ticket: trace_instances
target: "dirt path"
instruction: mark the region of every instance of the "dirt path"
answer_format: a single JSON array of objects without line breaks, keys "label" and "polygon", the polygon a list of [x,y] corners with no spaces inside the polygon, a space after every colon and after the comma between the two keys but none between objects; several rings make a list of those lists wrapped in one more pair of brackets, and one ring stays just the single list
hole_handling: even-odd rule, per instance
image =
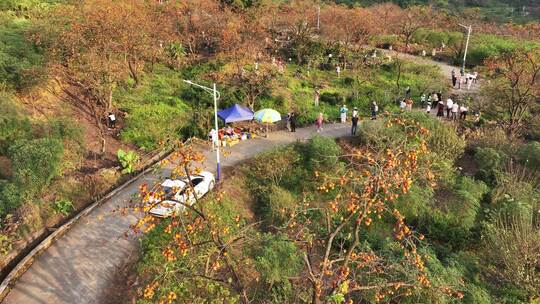
[{"label": "dirt path", "polygon": [[[117,292],[115,284],[118,280],[117,272],[121,271],[130,257],[138,254],[139,242],[135,237],[125,237],[129,225],[135,223],[136,219],[134,215],[121,216],[117,215],[110,216],[111,212],[119,207],[128,205],[131,198],[137,195],[139,186],[144,183],[152,184],[161,181],[171,168],[165,168],[154,174],[148,174],[140,178],[118,194],[92,212],[88,217],[84,218],[40,256],[28,270],[18,281],[3,303],[16,304],[67,304],[82,303],[95,304],[104,303],[119,304],[115,297],[108,296]],[[222,159],[223,167],[232,166],[252,157],[257,153],[271,149],[276,146],[290,143],[312,137],[316,134],[314,127],[298,129],[295,134],[282,131],[271,133],[268,139],[259,138],[241,143],[227,150],[232,153]],[[335,137],[349,136],[350,128],[349,124],[333,124],[325,127],[321,135]],[[214,171],[215,166],[215,156],[209,151],[205,151],[206,157],[205,168]]]}]

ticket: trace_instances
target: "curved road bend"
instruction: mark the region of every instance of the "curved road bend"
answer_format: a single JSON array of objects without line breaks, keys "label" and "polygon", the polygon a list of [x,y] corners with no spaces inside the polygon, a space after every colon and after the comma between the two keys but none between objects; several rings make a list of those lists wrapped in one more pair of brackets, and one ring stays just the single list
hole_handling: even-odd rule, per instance
[{"label": "curved road bend", "polygon": [[[111,303],[107,296],[115,291],[115,277],[132,255],[138,254],[139,245],[136,237],[125,238],[124,234],[130,225],[137,221],[134,215],[122,216],[109,214],[116,208],[127,205],[132,197],[138,193],[139,186],[144,183],[155,183],[161,181],[169,170],[165,167],[160,172],[144,175],[75,224],[64,236],[59,239],[46,251],[36,259],[34,263],[18,281],[2,303],[9,304],[90,304]],[[239,143],[231,149],[232,153],[222,160],[223,166],[230,166],[252,157],[256,154],[279,145],[285,144],[312,137],[316,134],[314,127],[297,129],[296,134],[283,131],[272,133],[268,139],[259,138]],[[334,124],[325,126],[321,136],[341,137],[349,135],[350,129],[349,124]],[[212,171],[215,167],[215,159],[210,151],[205,151],[206,157],[205,167]]]}]

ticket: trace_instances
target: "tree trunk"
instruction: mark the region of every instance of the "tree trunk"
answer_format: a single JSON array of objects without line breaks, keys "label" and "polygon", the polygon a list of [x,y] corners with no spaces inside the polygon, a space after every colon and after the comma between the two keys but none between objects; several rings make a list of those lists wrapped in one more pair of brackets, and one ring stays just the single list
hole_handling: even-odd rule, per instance
[{"label": "tree trunk", "polygon": [[100,138],[100,146],[99,155],[101,160],[105,156],[106,144],[106,140],[105,133],[103,129],[103,125],[101,121],[101,116],[99,112],[94,110],[94,117]]},{"label": "tree trunk", "polygon": [[130,72],[131,77],[132,77],[135,82],[134,87],[137,87],[139,84],[139,79],[135,68],[131,60],[132,59],[127,59]]}]

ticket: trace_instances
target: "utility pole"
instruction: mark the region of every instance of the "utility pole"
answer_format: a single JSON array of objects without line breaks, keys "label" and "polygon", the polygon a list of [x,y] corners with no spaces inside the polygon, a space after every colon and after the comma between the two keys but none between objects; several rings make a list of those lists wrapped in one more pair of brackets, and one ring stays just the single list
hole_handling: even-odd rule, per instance
[{"label": "utility pole", "polygon": [[[219,135],[218,123],[218,111],[217,102],[219,98],[220,100],[220,93],[217,91],[215,82],[213,85],[213,88],[211,88],[195,83],[190,80],[183,80],[184,82],[189,84],[190,85],[200,88],[209,93],[213,95],[214,103],[214,109],[215,129],[216,131]],[[220,153],[219,136],[218,134],[218,143],[216,146],[217,176],[216,177],[217,180],[220,180],[221,174],[220,157]]]},{"label": "utility pole", "polygon": [[318,6],[317,11],[317,30],[320,30],[320,6]]},{"label": "utility pole", "polygon": [[466,29],[467,29],[467,36],[466,43],[463,60],[462,73],[463,75],[465,72],[466,58],[467,54],[470,37],[472,31],[472,27],[471,25],[467,26],[460,24],[458,25]]}]

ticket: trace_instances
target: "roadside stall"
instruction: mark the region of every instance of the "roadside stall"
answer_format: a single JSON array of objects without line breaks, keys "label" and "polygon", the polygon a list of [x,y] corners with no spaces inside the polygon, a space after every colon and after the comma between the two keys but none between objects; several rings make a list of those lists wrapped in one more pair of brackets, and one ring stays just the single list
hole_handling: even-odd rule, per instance
[{"label": "roadside stall", "polygon": [[235,122],[248,121],[253,120],[254,114],[249,108],[236,104],[224,110],[218,111],[218,117],[227,125],[218,131],[219,143],[223,146],[232,146],[238,143],[242,140],[252,139],[254,136],[250,130],[236,127],[232,127],[230,124]]}]

